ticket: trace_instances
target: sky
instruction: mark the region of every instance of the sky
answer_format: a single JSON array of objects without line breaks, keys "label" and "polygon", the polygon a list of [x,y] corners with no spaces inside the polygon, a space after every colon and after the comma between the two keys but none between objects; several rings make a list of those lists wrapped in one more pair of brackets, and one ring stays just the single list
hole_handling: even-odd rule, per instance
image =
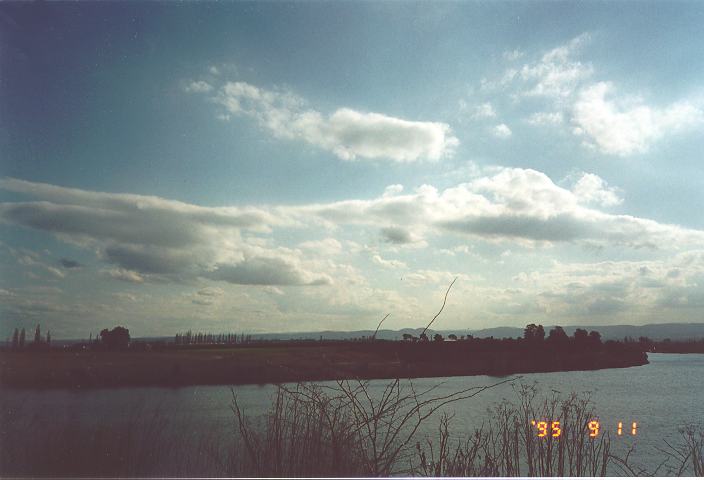
[{"label": "sky", "polygon": [[135,336],[170,335],[189,329],[214,332],[277,332],[372,329],[388,313],[384,328],[423,327],[439,309],[448,286],[456,278],[436,329],[477,329],[498,326],[640,324],[666,322],[701,322],[704,318],[704,57],[703,2],[439,2],[0,3],[0,338],[39,324],[55,338],[78,338],[121,324]]}]

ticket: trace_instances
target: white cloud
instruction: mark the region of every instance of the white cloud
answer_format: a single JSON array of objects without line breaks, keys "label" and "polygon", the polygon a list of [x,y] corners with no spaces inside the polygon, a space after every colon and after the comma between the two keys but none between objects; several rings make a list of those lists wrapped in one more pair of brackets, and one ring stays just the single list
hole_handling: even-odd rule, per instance
[{"label": "white cloud", "polygon": [[617,205],[623,202],[614,188],[609,188],[604,180],[596,175],[587,173],[583,173],[575,184],[572,191],[582,202],[589,204],[590,203],[606,207]]},{"label": "white cloud", "polygon": [[394,184],[386,187],[383,194],[384,197],[391,197],[395,195],[400,194],[403,190],[404,189],[403,185],[398,184]]},{"label": "white cloud", "polygon": [[520,70],[509,70],[507,80],[516,78],[521,80],[524,84],[522,95],[529,96],[542,96],[558,99],[570,97],[580,83],[593,74],[593,67],[589,64],[584,64],[572,58],[574,53],[590,40],[590,35],[583,34],[563,45],[546,52],[539,61],[523,65]]},{"label": "white cloud", "polygon": [[213,87],[208,82],[202,81],[194,81],[190,83],[185,87],[185,91],[189,93],[206,93],[212,91]]},{"label": "white cloud", "polygon": [[497,115],[495,110],[493,106],[490,102],[486,102],[482,104],[475,107],[472,114],[472,118],[476,119],[480,119],[495,118]]},{"label": "white cloud", "polygon": [[661,108],[648,105],[640,98],[630,96],[618,98],[613,95],[615,89],[612,83],[607,81],[594,82],[592,78],[595,71],[592,65],[574,58],[582,47],[590,41],[590,34],[582,34],[567,43],[545,52],[537,61],[524,63],[521,67],[510,66],[499,81],[482,81],[483,90],[503,89],[509,91],[512,98],[518,101],[527,97],[538,97],[546,99],[548,104],[543,107],[551,110],[534,112],[526,120],[528,124],[539,126],[562,126],[567,119],[573,127],[571,133],[582,138],[584,145],[610,155],[624,156],[646,152],[653,143],[666,136],[687,130],[704,122],[704,113],[699,102],[683,100]]},{"label": "white cloud", "polygon": [[493,134],[498,138],[504,139],[508,138],[512,135],[512,131],[511,130],[507,125],[502,123],[503,124],[496,125],[492,130]]},{"label": "white cloud", "polygon": [[372,255],[372,261],[376,264],[381,266],[385,268],[394,269],[404,269],[408,267],[404,262],[397,260],[388,260],[384,259],[379,255]]},{"label": "white cloud", "polygon": [[702,110],[687,102],[679,102],[660,109],[648,106],[638,99],[632,99],[628,101],[620,101],[609,98],[614,86],[608,82],[599,82],[581,91],[573,107],[573,122],[576,126],[575,133],[586,137],[586,141],[595,146],[604,153],[623,156],[647,151],[652,143],[666,135],[675,133],[702,123],[704,116]]},{"label": "white cloud", "polygon": [[339,241],[334,238],[327,238],[322,240],[307,241],[299,244],[299,248],[313,252],[320,255],[329,256],[339,255],[343,250],[342,245]]},{"label": "white cloud", "polygon": [[[9,179],[0,181],[1,188],[37,197],[38,201],[0,203],[0,221],[55,234],[58,239],[97,253],[99,258],[113,267],[102,271],[108,277],[136,283],[152,281],[193,282],[201,278],[246,285],[331,285],[339,281],[359,285],[364,278],[354,271],[330,261],[331,257],[343,254],[345,249],[360,250],[357,244],[329,237],[300,243],[294,249],[275,245],[271,233],[276,230],[327,228],[345,226],[348,232],[360,226],[379,232],[389,252],[401,248],[425,248],[432,237],[450,237],[508,243],[530,247],[559,243],[671,250],[704,246],[704,232],[627,215],[606,213],[600,208],[618,205],[621,200],[617,190],[595,175],[583,173],[570,189],[558,186],[548,176],[535,170],[495,167],[492,172],[443,190],[425,184],[410,192],[384,195],[368,200],[348,200],[330,203],[257,207],[204,207],[148,196],[93,192]],[[392,261],[380,258],[371,260],[382,266]],[[23,255],[28,263],[38,261],[30,255]]]},{"label": "white cloud", "polygon": [[352,200],[323,204],[293,207],[288,211],[303,223],[317,219],[332,225],[378,225],[386,242],[401,244],[423,241],[423,236],[452,234],[467,235],[488,240],[536,243],[572,242],[590,244],[659,248],[674,248],[704,244],[704,232],[627,215],[616,215],[604,212],[595,207],[615,205],[619,199],[615,189],[610,188],[596,176],[583,178],[574,191],[559,187],[546,175],[535,170],[514,168],[498,168],[493,176],[486,176],[440,191],[428,186],[417,189],[415,193],[365,200]]},{"label": "white cloud", "polygon": [[103,270],[102,272],[106,275],[112,278],[133,283],[143,283],[144,281],[143,277],[136,272],[124,269],[118,268],[116,269]]},{"label": "white cloud", "polygon": [[65,273],[54,267],[48,266],[47,265],[46,270],[53,275],[58,278],[65,278]]},{"label": "white cloud", "polygon": [[544,126],[549,125],[559,125],[563,123],[563,114],[560,112],[535,112],[528,117],[527,122],[532,125]]},{"label": "white cloud", "polygon": [[525,288],[526,297],[535,299],[542,310],[555,316],[566,315],[578,316],[585,315],[607,317],[612,323],[616,315],[622,314],[631,319],[642,316],[646,318],[661,315],[664,309],[704,306],[704,289],[700,283],[704,275],[704,251],[694,250],[661,260],[627,261],[606,261],[595,263],[556,263],[546,271],[523,272],[513,280]]},{"label": "white cloud", "polygon": [[447,123],[420,121],[412,121],[372,112],[361,112],[348,108],[339,108],[328,116],[308,107],[303,99],[289,92],[260,88],[245,82],[226,82],[212,99],[226,110],[226,115],[251,117],[256,120],[262,128],[272,133],[275,137],[302,141],[328,151],[344,160],[369,159],[388,159],[398,162],[412,162],[422,160],[437,161],[444,157],[451,156],[459,142]]}]

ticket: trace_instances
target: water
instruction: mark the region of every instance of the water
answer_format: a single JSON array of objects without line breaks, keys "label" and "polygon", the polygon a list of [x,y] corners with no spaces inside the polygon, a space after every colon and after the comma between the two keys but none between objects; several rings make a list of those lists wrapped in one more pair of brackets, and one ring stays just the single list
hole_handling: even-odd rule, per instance
[{"label": "water", "polygon": [[[548,395],[554,390],[566,394],[573,392],[590,392],[603,431],[611,431],[613,451],[623,452],[635,442],[636,448],[632,460],[653,470],[661,457],[656,447],[665,447],[664,440],[675,443],[679,440],[678,426],[704,421],[704,355],[649,354],[650,364],[626,369],[528,374],[522,375],[521,382],[536,385],[541,393]],[[40,391],[4,389],[0,395],[1,406],[5,414],[31,415],[34,420],[44,424],[75,422],[86,424],[115,425],[128,420],[135,409],[158,409],[166,418],[175,419],[189,432],[209,431],[225,437],[231,433],[233,426],[233,415],[230,409],[233,391],[237,396],[240,405],[249,416],[261,415],[267,410],[274,385],[229,387],[221,386],[199,386],[180,388],[125,388],[81,391],[65,390]],[[453,425],[456,432],[469,431],[488,418],[487,409],[504,399],[515,400],[516,396],[510,384],[504,384],[452,405],[448,411],[455,414]],[[442,383],[435,393],[449,393],[469,387],[493,384],[504,379],[488,376],[422,379],[412,380],[418,391]],[[430,421],[421,435],[436,432],[438,421]],[[387,380],[371,381],[371,391],[381,391]],[[630,429],[632,422],[638,422],[637,435],[632,437]],[[616,435],[616,424],[623,421],[623,436]]]}]

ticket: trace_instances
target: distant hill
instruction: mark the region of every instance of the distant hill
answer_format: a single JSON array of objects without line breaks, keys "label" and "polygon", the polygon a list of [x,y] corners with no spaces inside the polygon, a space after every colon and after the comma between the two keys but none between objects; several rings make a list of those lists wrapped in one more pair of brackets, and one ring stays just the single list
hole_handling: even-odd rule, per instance
[{"label": "distant hill", "polygon": [[[632,325],[570,326],[563,327],[570,336],[578,327],[589,331],[595,330],[601,333],[603,339],[622,339],[627,336],[636,339],[641,336],[648,337],[653,340],[663,340],[667,338],[674,340],[699,339],[704,337],[704,323],[673,323],[669,324],[651,324],[636,326]],[[317,339],[321,338],[331,340],[369,337],[374,334],[374,330],[360,330],[356,331],[330,331],[287,333],[253,334],[252,338],[263,339]],[[523,328],[515,327],[496,327],[484,329],[474,330],[470,329],[438,330],[428,329],[427,334],[430,338],[436,333],[446,336],[453,333],[458,336],[465,335],[471,335],[478,338],[485,338],[489,337],[500,338],[508,337],[513,338],[523,336]],[[407,333],[416,336],[422,332],[424,328],[406,328],[398,330],[378,330],[377,339],[401,339],[403,334]],[[544,327],[547,334],[554,325]]]},{"label": "distant hill", "polygon": [[[595,330],[601,333],[603,339],[622,339],[627,336],[636,339],[641,336],[648,337],[653,340],[663,340],[667,338],[674,340],[699,339],[704,337],[704,323],[673,323],[669,324],[652,324],[636,326],[632,325],[586,326],[566,326],[562,328],[571,336],[578,327],[589,331]],[[287,333],[253,334],[252,338],[263,339],[317,339],[321,338],[331,340],[369,337],[374,334],[374,330],[360,330],[356,331],[330,331]],[[438,330],[429,329],[426,334],[431,338],[435,333],[439,333],[445,337],[453,333],[458,336],[469,335],[479,338],[485,338],[493,336],[494,338],[523,337],[523,328],[513,327],[495,327],[484,329],[474,330],[470,329]],[[424,328],[407,328],[398,330],[378,330],[377,339],[401,339],[403,334],[407,333],[416,336],[422,332]],[[547,334],[554,325],[544,327]]]},{"label": "distant hill", "polygon": [[[600,332],[604,340],[614,339],[619,340],[627,336],[636,339],[642,336],[648,337],[653,340],[663,340],[667,338],[674,340],[704,339],[704,323],[663,323],[657,324],[638,325],[566,326],[562,327],[571,336],[578,327],[589,331],[594,330]],[[270,340],[311,339],[340,340],[367,337],[373,336],[374,330],[358,330],[354,331],[330,331],[251,334],[252,339]],[[453,333],[459,337],[463,335],[471,335],[477,338],[508,338],[522,337],[524,328],[514,327],[494,327],[485,329],[428,330],[427,334],[430,338],[438,332],[445,337]],[[405,328],[398,330],[382,329],[377,334],[377,338],[390,340],[401,339],[403,335],[407,333],[418,337],[424,328]],[[155,341],[172,340],[174,336],[162,336],[160,337],[138,337],[133,339],[144,341]],[[57,340],[52,342],[55,346],[68,345],[86,341],[82,339],[70,340]],[[546,335],[553,326],[544,326]],[[3,346],[7,342],[0,342]]]}]

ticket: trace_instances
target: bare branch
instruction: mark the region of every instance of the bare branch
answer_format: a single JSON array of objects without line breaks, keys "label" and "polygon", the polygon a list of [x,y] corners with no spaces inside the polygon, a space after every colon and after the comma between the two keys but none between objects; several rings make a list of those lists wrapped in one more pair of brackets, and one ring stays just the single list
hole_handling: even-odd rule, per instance
[{"label": "bare branch", "polygon": [[458,277],[455,277],[449,286],[445,294],[443,303],[441,308],[439,311],[433,318],[425,328],[421,334],[421,335],[425,334],[425,333],[432,324],[438,317],[442,312],[446,304],[447,298],[450,290],[456,281]]}]

